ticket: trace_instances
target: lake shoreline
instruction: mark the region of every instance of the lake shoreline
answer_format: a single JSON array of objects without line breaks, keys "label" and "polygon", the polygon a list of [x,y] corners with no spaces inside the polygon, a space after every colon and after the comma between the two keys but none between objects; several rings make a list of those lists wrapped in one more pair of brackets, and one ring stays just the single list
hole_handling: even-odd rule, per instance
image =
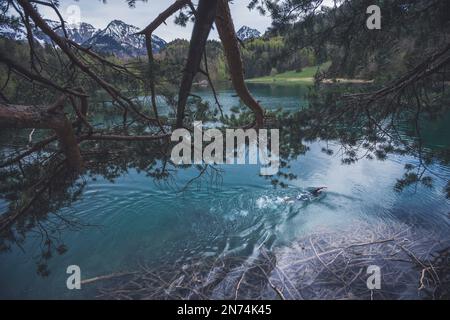
[{"label": "lake shoreline", "polygon": [[[295,78],[281,79],[274,77],[265,77],[261,78],[257,78],[249,79],[245,80],[246,83],[269,84],[313,84],[315,81],[315,79],[311,77],[303,78]],[[338,83],[349,84],[370,84],[374,83],[374,80],[359,79],[343,78],[338,78],[334,79],[323,79],[318,82],[325,84],[334,84]]]}]

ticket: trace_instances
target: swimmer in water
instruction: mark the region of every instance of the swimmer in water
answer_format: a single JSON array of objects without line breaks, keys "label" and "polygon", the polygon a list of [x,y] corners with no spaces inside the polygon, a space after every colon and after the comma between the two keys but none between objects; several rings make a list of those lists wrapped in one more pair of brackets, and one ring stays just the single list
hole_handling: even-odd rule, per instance
[{"label": "swimmer in water", "polygon": [[283,199],[285,203],[286,202],[291,203],[295,201],[305,201],[312,200],[312,198],[316,198],[320,196],[327,187],[320,187],[312,190],[307,193],[304,193],[300,194],[294,198],[295,197],[287,197]]},{"label": "swimmer in water", "polygon": [[318,188],[317,188],[312,191],[311,190],[311,194],[315,197],[317,197],[321,195],[323,190],[327,189],[327,187],[320,187]]}]

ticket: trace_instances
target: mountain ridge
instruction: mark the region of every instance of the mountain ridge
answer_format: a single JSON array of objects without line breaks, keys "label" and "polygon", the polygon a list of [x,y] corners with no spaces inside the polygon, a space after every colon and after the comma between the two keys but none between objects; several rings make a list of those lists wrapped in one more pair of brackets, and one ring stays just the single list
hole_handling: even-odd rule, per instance
[{"label": "mountain ridge", "polygon": [[256,29],[248,27],[249,26],[243,25],[236,33],[238,38],[242,41],[244,41],[254,39],[261,37],[261,32],[260,32]]},{"label": "mountain ridge", "polygon": [[[143,36],[135,35],[140,29],[132,25],[126,23],[120,20],[114,20],[109,23],[105,29],[96,29],[93,25],[83,22],[75,26],[66,26],[67,37],[78,44],[91,48],[95,51],[105,54],[110,54],[122,58],[144,56],[146,52],[145,40]],[[6,38],[17,41],[27,41],[26,28],[22,25],[15,28],[0,24],[0,37]],[[32,27],[34,40],[42,45],[51,44],[50,38],[37,28]],[[157,53],[166,47],[167,43],[165,40],[155,35],[152,35],[152,44],[153,52]],[[47,24],[60,36],[65,36],[59,22],[50,20],[46,20]]]}]

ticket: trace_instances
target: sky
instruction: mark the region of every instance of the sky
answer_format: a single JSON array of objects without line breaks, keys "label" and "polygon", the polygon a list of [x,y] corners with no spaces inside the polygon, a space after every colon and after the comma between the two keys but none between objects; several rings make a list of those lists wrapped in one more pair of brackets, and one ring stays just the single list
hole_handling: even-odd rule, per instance
[{"label": "sky", "polygon": [[[107,0],[106,5],[100,0],[60,0],[60,11],[66,21],[77,20],[79,16],[81,21],[92,24],[95,28],[102,29],[106,27],[110,21],[117,19],[121,20],[128,24],[143,28],[147,25],[161,12],[174,2],[171,0],[149,0],[145,2],[138,1],[135,8],[129,8],[125,0]],[[262,33],[271,25],[271,19],[267,16],[263,16],[256,10],[249,11],[247,7],[248,0],[236,0],[230,4],[236,29],[245,25],[258,30]],[[167,25],[162,25],[153,33],[165,40],[169,41],[179,38],[189,39],[192,31],[192,22],[187,27],[183,27],[173,24],[174,16],[167,20]],[[57,16],[51,9],[43,6],[39,6],[40,13],[47,19],[58,20]],[[213,31],[210,36],[210,39],[218,39],[217,31]],[[195,0],[192,2],[197,3]]]}]

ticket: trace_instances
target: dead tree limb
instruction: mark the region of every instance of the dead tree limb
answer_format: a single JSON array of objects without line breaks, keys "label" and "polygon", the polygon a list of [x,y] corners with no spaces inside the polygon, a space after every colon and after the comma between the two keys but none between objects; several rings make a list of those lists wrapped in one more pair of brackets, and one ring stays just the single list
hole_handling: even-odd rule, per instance
[{"label": "dead tree limb", "polygon": [[128,142],[135,141],[147,141],[164,140],[170,138],[171,134],[151,135],[135,136],[115,135],[91,134],[93,135],[85,135],[80,137],[79,140],[82,141],[94,140],[97,141],[130,141]]},{"label": "dead tree limb", "polygon": [[11,159],[1,164],[0,163],[0,168],[3,168],[16,163],[20,161],[26,157],[32,154],[41,150],[49,144],[57,140],[57,136],[52,136],[50,137],[45,139],[41,141],[36,143],[27,150],[23,152]]},{"label": "dead tree limb", "polygon": [[[69,166],[76,172],[82,170],[83,163],[78,144],[72,125],[61,109],[55,107],[56,105],[50,107],[38,106],[8,105],[0,104],[0,127],[18,128],[53,129],[61,145],[61,148],[65,155]],[[62,106],[65,100],[59,99],[58,102]],[[45,142],[51,143],[52,138]]]},{"label": "dead tree limb", "polygon": [[166,10],[159,14],[157,18],[145,28],[137,34],[144,35],[148,34],[152,34],[161,24],[165,23],[166,20],[176,12],[184,7],[190,3],[190,0],[176,0],[173,4],[166,9]]},{"label": "dead tree limb", "polygon": [[157,106],[156,96],[155,79],[155,63],[153,54],[152,39],[152,34],[148,32],[145,36],[146,49],[148,58],[149,78],[150,76],[149,83],[150,87],[151,101],[153,112],[160,128],[162,132],[165,132],[164,128],[160,120],[158,111]]},{"label": "dead tree limb", "polygon": [[39,83],[45,86],[58,90],[59,92],[81,97],[83,94],[73,90],[66,88],[60,86],[48,79],[25,68],[9,58],[0,52],[0,63],[3,63],[15,73],[24,77],[30,80],[30,81],[34,81]]}]

